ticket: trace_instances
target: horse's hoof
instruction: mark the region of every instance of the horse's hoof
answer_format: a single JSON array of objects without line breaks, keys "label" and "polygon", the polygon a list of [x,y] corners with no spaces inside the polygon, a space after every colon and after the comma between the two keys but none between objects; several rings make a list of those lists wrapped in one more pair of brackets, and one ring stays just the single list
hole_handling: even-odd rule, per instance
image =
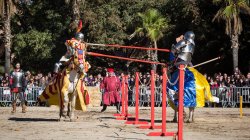
[{"label": "horse's hoof", "polygon": [[193,121],[189,120],[187,120],[186,123],[193,123]]},{"label": "horse's hoof", "polygon": [[172,121],[172,122],[177,123],[177,121],[178,123],[177,118],[174,118]]},{"label": "horse's hoof", "polygon": [[76,119],[70,119],[70,122],[76,122]]},{"label": "horse's hoof", "polygon": [[62,113],[61,116],[65,118],[69,117],[65,114],[63,113]]},{"label": "horse's hoof", "polygon": [[63,120],[64,119],[60,118],[59,117],[58,122],[62,122]]}]

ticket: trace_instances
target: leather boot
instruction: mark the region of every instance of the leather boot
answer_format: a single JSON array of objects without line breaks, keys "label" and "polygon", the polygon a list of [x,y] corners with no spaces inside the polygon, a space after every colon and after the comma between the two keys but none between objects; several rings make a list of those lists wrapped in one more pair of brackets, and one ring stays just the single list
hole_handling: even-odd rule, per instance
[{"label": "leather boot", "polygon": [[108,105],[103,105],[103,109],[100,111],[103,112],[106,110],[107,106]]},{"label": "leather boot", "polygon": [[22,113],[26,113],[26,105],[24,104],[22,104]]},{"label": "leather boot", "polygon": [[14,100],[12,103],[12,109],[11,113],[15,113],[16,111],[16,102]]}]

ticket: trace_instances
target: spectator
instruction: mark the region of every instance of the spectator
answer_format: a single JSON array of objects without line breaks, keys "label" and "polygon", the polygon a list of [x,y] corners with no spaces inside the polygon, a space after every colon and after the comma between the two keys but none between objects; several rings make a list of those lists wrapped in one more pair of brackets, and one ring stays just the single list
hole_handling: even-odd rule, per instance
[{"label": "spectator", "polygon": [[1,86],[4,87],[9,87],[9,74],[7,73],[6,72],[2,79]]},{"label": "spectator", "polygon": [[161,79],[160,81],[160,77],[157,73],[155,81],[155,85],[156,87],[160,87],[162,83]]},{"label": "spectator", "polygon": [[224,83],[225,83],[224,78],[223,76],[219,76],[218,85],[219,86],[223,85],[221,84]]},{"label": "spectator", "polygon": [[40,88],[45,89],[47,81],[46,83],[46,80],[44,76],[40,79],[39,83],[39,87],[42,87]]},{"label": "spectator", "polygon": [[245,80],[245,86],[250,87],[250,73],[249,71]]},{"label": "spectator", "polygon": [[34,81],[34,77],[33,79],[32,75],[28,82],[27,87],[28,94],[32,94],[32,88],[36,87],[35,86]]},{"label": "spectator", "polygon": [[234,71],[235,75],[238,75],[236,74],[241,75],[241,72],[238,67],[235,67]]},{"label": "spectator", "polygon": [[219,86],[216,80],[211,79],[210,85],[212,90],[213,89],[220,87]]},{"label": "spectator", "polygon": [[228,76],[225,72],[223,75],[223,79],[226,83]]},{"label": "spectator", "polygon": [[89,77],[87,79],[87,85],[90,86],[95,86],[96,85],[95,80],[93,77],[93,75],[89,75]]},{"label": "spectator", "polygon": [[230,87],[231,82],[231,78],[229,77],[227,77],[225,84],[225,86]]},{"label": "spectator", "polygon": [[25,74],[26,80],[29,80],[30,79],[32,75],[31,75],[30,71],[27,71]]}]

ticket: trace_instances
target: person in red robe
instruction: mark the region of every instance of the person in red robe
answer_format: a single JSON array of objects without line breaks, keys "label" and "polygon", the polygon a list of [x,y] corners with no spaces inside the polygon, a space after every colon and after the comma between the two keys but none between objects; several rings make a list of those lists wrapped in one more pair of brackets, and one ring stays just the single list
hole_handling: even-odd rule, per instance
[{"label": "person in red robe", "polygon": [[121,83],[119,78],[115,75],[114,70],[113,68],[109,68],[107,69],[108,75],[103,80],[103,82],[101,84],[101,89],[105,90],[104,91],[103,96],[103,109],[100,111],[103,112],[106,110],[107,106],[112,105],[110,104],[115,104],[117,111],[117,113],[120,113],[120,102],[121,100],[120,95]]}]

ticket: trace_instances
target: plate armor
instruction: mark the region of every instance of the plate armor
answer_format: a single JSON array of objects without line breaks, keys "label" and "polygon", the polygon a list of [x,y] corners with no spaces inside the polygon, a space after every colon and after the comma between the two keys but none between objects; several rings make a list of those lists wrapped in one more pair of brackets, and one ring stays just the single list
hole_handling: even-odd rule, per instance
[{"label": "plate armor", "polygon": [[11,73],[11,77],[13,80],[11,87],[15,88],[16,87],[24,87],[25,85],[25,76],[23,71],[21,70],[19,71],[14,71]]}]

